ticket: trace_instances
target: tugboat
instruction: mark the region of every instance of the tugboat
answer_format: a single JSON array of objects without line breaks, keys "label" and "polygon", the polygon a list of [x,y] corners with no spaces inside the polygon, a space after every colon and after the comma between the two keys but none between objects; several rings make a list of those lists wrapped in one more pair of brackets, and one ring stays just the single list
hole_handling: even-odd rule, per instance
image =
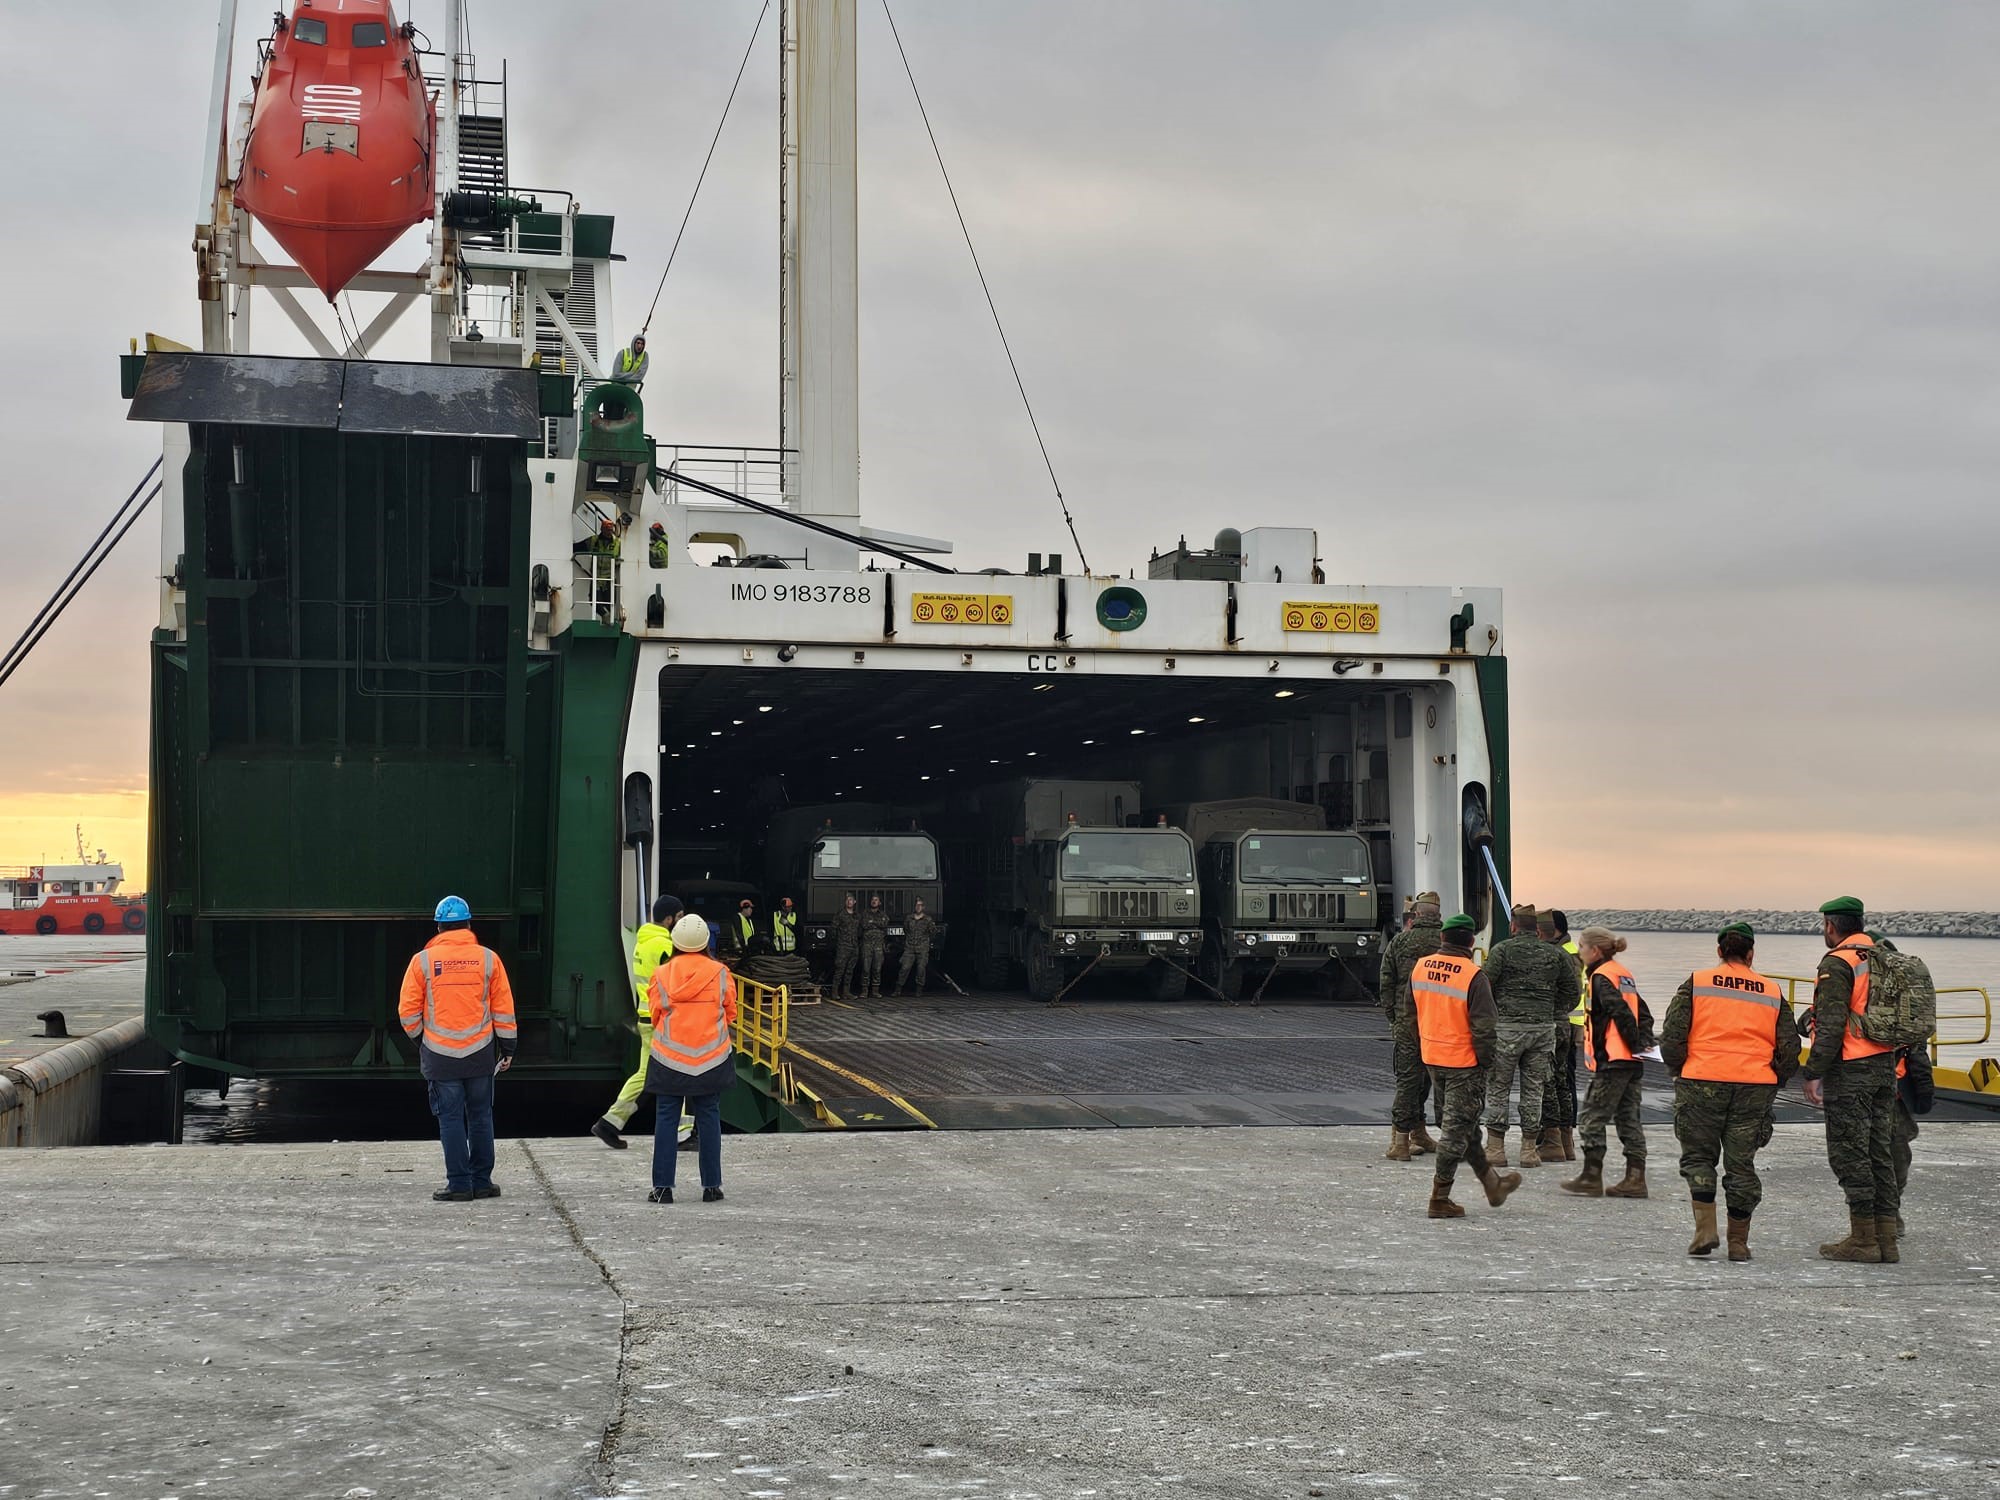
[{"label": "tugboat", "polygon": [[109,861],[101,849],[93,860],[87,856],[79,828],[77,863],[0,866],[0,936],[101,934],[108,931],[144,933],[146,922],[145,897],[119,895],[124,873],[122,865]]},{"label": "tugboat", "polygon": [[236,203],[263,224],[330,301],[404,233],[432,215],[436,112],[413,45],[414,26],[398,23],[386,0],[345,0],[333,5],[300,0],[289,19],[280,13],[272,36],[263,44],[251,123],[234,192]]}]

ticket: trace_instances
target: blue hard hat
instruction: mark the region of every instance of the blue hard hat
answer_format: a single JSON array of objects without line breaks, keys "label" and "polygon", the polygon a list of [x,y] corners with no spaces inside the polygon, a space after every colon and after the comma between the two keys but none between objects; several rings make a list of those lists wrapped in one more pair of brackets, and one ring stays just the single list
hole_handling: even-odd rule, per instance
[{"label": "blue hard hat", "polygon": [[471,913],[468,903],[461,897],[450,895],[440,901],[435,910],[434,919],[438,923],[461,922],[471,921]]}]

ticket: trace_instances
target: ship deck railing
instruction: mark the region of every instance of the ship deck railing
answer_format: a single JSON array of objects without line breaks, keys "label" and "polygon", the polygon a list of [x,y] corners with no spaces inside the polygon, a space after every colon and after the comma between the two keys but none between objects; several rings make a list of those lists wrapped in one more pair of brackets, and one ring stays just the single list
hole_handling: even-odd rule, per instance
[{"label": "ship deck railing", "polygon": [[[2000,1057],[1995,1057],[1992,996],[1985,985],[1939,986],[1937,1025],[1928,1047],[1938,1088],[1953,1092],[2000,1095]],[[1786,987],[1786,998],[1796,1016],[1811,1011],[1815,976],[1770,975]]]}]

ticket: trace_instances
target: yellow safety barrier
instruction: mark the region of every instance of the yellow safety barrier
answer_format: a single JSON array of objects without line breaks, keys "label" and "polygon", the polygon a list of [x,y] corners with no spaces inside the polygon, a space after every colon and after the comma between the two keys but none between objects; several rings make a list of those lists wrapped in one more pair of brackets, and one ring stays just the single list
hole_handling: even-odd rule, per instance
[{"label": "yellow safety barrier", "polygon": [[[1983,1047],[1992,1041],[1992,998],[1986,986],[1953,986],[1938,988],[1938,1021],[1929,1048],[1939,1087],[1956,1091],[2000,1094],[2000,1062],[1984,1057],[1969,1060],[1959,1051],[1947,1059],[1947,1050]],[[1786,999],[1796,1016],[1811,1009],[1815,976],[1769,975],[1786,986]],[[1954,1007],[1946,997],[1973,996],[1977,999]]]},{"label": "yellow safety barrier", "polygon": [[783,1055],[789,1036],[789,992],[786,986],[769,986],[737,974],[736,978],[738,1013],[734,1039],[736,1050],[776,1087],[783,1103],[795,1103],[797,1092],[790,1065]]}]

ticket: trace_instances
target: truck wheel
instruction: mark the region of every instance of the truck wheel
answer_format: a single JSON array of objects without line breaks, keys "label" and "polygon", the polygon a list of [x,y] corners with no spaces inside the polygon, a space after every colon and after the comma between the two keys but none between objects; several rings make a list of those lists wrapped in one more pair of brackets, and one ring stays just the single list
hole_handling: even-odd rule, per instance
[{"label": "truck wheel", "polygon": [[1063,989],[1064,973],[1061,962],[1049,951],[1045,940],[1038,936],[1031,941],[1027,965],[1029,997],[1041,1003],[1053,1002]]},{"label": "truck wheel", "polygon": [[51,915],[45,914],[37,918],[34,924],[34,930],[39,935],[53,935],[57,930],[57,920]]},{"label": "truck wheel", "polygon": [[129,933],[143,933],[146,925],[146,919],[144,910],[136,907],[127,909],[124,913],[122,919],[123,928]]},{"label": "truck wheel", "polygon": [[86,932],[93,935],[102,933],[105,928],[105,920],[101,913],[94,911],[86,914],[83,920],[83,927]]},{"label": "truck wheel", "polygon": [[1185,998],[1188,982],[1187,971],[1166,959],[1156,960],[1156,966],[1151,977],[1151,997],[1157,1001],[1179,1001]]},{"label": "truck wheel", "polygon": [[1244,970],[1242,965],[1220,951],[1214,951],[1212,956],[1204,955],[1204,976],[1224,1000],[1233,1003],[1240,1000],[1244,986]]}]

